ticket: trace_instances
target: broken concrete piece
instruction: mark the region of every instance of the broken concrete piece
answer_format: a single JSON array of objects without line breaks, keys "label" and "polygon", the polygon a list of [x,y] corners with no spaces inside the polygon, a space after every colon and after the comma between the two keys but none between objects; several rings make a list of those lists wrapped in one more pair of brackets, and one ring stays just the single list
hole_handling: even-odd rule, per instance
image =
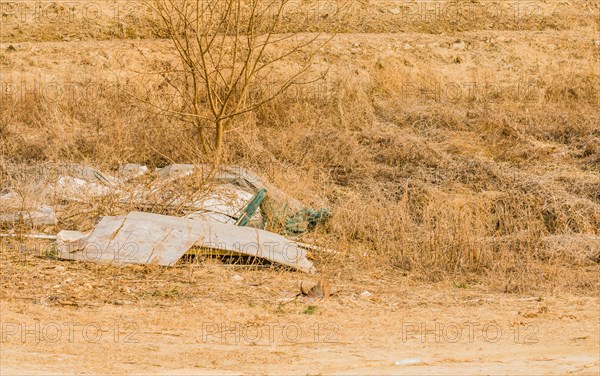
[{"label": "broken concrete piece", "polygon": [[279,235],[258,229],[208,221],[201,221],[140,212],[132,212],[125,216],[104,217],[89,235],[77,232],[61,232],[57,239],[60,258],[75,260],[122,264],[146,264],[155,263],[159,265],[169,266],[174,264],[193,246],[212,249],[218,249],[235,253],[263,258],[273,262],[311,273],[315,271],[314,266],[306,257],[306,251],[300,248],[294,243]]},{"label": "broken concrete piece", "polygon": [[272,199],[278,202],[285,203],[292,211],[297,211],[305,208],[305,205],[299,201],[289,196],[274,186],[265,182],[248,170],[240,166],[224,166],[215,171],[213,167],[206,165],[180,164],[174,164],[158,169],[156,171],[160,179],[174,180],[186,176],[190,175],[196,171],[201,171],[204,177],[208,177],[212,176],[217,180],[235,185],[249,191],[256,192],[262,188],[267,190]]},{"label": "broken concrete piece", "polygon": [[4,211],[10,211],[17,210],[22,207],[22,196],[15,192],[8,192],[8,193],[0,195],[0,207]]},{"label": "broken concrete piece", "polygon": [[[73,164],[60,167],[56,183],[52,185],[53,196],[67,201],[86,202],[94,198],[110,194],[118,197],[120,202],[149,210],[158,207],[176,208],[188,214],[190,218],[219,221],[225,223],[245,222],[242,211],[253,197],[264,190],[269,193],[261,202],[260,209],[255,210],[256,214],[249,225],[260,227],[265,223],[265,217],[270,222],[284,221],[288,217],[306,207],[303,203],[287,195],[273,185],[263,181],[250,171],[240,166],[223,166],[216,169],[210,165],[174,164],[155,170],[157,177],[151,184],[138,184],[132,179],[146,174],[148,170],[146,166],[135,164],[126,164],[120,167],[115,176],[104,174],[100,171],[86,166]],[[200,180],[204,177],[207,182],[217,181],[217,185],[207,185],[205,194],[199,192],[192,196],[183,194],[179,196],[172,192],[178,192],[178,184],[189,184],[187,180],[179,180],[198,172]]]},{"label": "broken concrete piece", "polygon": [[62,166],[62,175],[68,176],[86,181],[86,182],[109,186],[113,186],[119,181],[114,177],[102,173],[102,172],[96,169],[87,166],[74,164],[70,164]]},{"label": "broken concrete piece", "polygon": [[77,231],[62,230],[57,234],[56,239],[59,249],[60,253],[65,255],[65,258],[70,258],[69,255],[73,252],[81,250],[85,247],[86,241],[90,234],[91,233],[84,233]]},{"label": "broken concrete piece", "polygon": [[112,191],[111,187],[95,182],[90,182],[84,179],[70,176],[62,176],[58,178],[56,186],[56,193],[61,197],[68,199],[77,201],[89,199],[91,197],[106,195]]},{"label": "broken concrete piece", "polygon": [[228,223],[235,224],[242,210],[253,197],[253,195],[231,184],[226,183],[214,187],[211,193],[199,200],[192,203],[191,206],[198,209],[185,217],[188,218],[202,220],[211,220],[223,223]]},{"label": "broken concrete piece", "polygon": [[190,164],[173,164],[168,166],[161,168],[156,169],[156,173],[158,174],[160,178],[165,179],[175,179],[190,175],[193,173],[197,166]]},{"label": "broken concrete piece", "polygon": [[149,170],[147,166],[129,163],[124,165],[120,166],[117,172],[119,179],[123,179],[127,181],[146,174]]},{"label": "broken concrete piece", "polygon": [[303,203],[289,196],[271,184],[264,182],[254,174],[245,168],[238,166],[228,166],[223,167],[223,171],[217,175],[217,179],[229,180],[233,182],[239,182],[236,184],[240,185],[240,180],[242,180],[245,184],[250,186],[255,192],[262,188],[266,189],[269,193],[269,195],[273,200],[284,204],[295,212],[306,207]]},{"label": "broken concrete piece", "polygon": [[200,222],[187,219],[140,212],[132,212],[126,216],[104,217],[85,241],[85,245],[71,249],[66,246],[59,245],[60,252],[59,257],[68,259],[123,264],[146,264],[153,263],[166,266],[173,265],[194,243],[201,235]]},{"label": "broken concrete piece", "polygon": [[47,206],[40,206],[37,210],[29,211],[25,210],[12,213],[0,214],[0,224],[15,224],[21,222],[25,223],[33,227],[38,226],[42,226],[55,225],[57,221],[56,215],[53,209]]},{"label": "broken concrete piece", "polygon": [[292,241],[287,239],[280,235],[267,231],[249,227],[231,226],[233,225],[214,222],[205,222],[203,236],[194,244],[197,247],[227,251],[242,255],[258,257],[308,273],[314,273],[316,270],[313,265],[307,258],[307,252]]}]

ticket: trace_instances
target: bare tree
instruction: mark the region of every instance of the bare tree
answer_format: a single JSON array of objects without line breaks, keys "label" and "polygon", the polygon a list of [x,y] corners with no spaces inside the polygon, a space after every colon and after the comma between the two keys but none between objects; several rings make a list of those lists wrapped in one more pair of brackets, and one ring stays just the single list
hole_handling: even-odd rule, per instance
[{"label": "bare tree", "polygon": [[[257,109],[280,95],[291,86],[306,84],[323,78],[322,74],[315,76],[311,70],[314,54],[322,45],[331,39],[331,35],[324,37],[317,33],[280,33],[285,27],[283,22],[289,12],[293,12],[300,2],[291,0],[148,0],[151,7],[157,15],[173,43],[181,64],[177,78],[172,75],[162,74],[166,82],[173,87],[180,98],[177,107],[171,106],[160,108],[169,113],[194,124],[199,142],[204,152],[213,156],[217,162],[222,156],[224,134],[234,126],[236,118]],[[288,64],[282,69],[283,60],[293,60],[293,64]]]}]

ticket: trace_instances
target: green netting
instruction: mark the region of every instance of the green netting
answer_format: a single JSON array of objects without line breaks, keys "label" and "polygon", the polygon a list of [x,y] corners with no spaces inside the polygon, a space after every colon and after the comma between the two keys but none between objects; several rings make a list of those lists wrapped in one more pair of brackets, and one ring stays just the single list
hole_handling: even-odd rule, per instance
[{"label": "green netting", "polygon": [[305,232],[313,229],[319,224],[323,223],[329,219],[330,214],[327,208],[322,208],[315,210],[308,208],[297,212],[292,216],[286,220],[286,232],[295,234]]},{"label": "green netting", "polygon": [[242,211],[241,215],[236,223],[239,226],[247,226],[251,219],[254,215],[267,195],[267,190],[262,187],[250,201]]}]

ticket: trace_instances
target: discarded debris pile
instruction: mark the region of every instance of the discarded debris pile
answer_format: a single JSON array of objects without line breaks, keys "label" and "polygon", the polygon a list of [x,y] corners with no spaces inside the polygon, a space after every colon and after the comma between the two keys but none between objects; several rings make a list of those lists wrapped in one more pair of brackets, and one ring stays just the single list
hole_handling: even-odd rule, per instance
[{"label": "discarded debris pile", "polygon": [[173,265],[187,252],[193,248],[222,250],[235,254],[263,258],[269,261],[310,273],[316,272],[313,265],[306,257],[306,251],[293,242],[279,235],[259,229],[215,222],[194,220],[140,212],[133,212],[125,216],[104,216],[94,230],[87,234],[71,231],[61,231],[57,238],[60,258],[75,260],[123,264],[131,263],[138,264],[156,264],[166,266]]},{"label": "discarded debris pile", "polygon": [[8,226],[13,227],[19,224],[23,224],[27,226],[32,227],[51,225],[55,225],[58,220],[54,211],[51,207],[44,205],[35,205],[34,207],[28,208],[23,206],[19,199],[19,195],[14,192],[10,192],[3,194],[0,191],[0,226]]},{"label": "discarded debris pile", "polygon": [[32,227],[50,225],[55,225],[57,221],[56,214],[52,208],[43,205],[34,210],[20,210],[13,213],[4,213],[0,214],[0,225],[15,225],[19,223],[23,223]]},{"label": "discarded debris pile", "polygon": [[[74,260],[124,264],[122,263],[173,265],[186,253],[195,255],[219,252],[262,259],[312,274],[316,269],[306,257],[306,250],[315,247],[287,239],[281,235],[263,230],[278,222],[284,234],[294,236],[313,229],[330,217],[326,208],[313,210],[245,169],[237,166],[224,167],[216,171],[208,166],[200,165],[176,164],[150,171],[146,166],[129,164],[120,167],[115,175],[111,176],[85,166],[70,166],[50,178],[55,182],[44,187],[46,191],[41,197],[52,197],[51,201],[28,211],[21,210],[0,214],[0,226],[28,222],[33,226],[57,224],[57,216],[52,208],[71,203],[87,203],[111,197],[124,208],[135,208],[146,212],[134,211],[126,215],[104,216],[91,232],[61,231],[57,236],[59,257]],[[14,203],[18,197],[13,191],[0,197]]]}]

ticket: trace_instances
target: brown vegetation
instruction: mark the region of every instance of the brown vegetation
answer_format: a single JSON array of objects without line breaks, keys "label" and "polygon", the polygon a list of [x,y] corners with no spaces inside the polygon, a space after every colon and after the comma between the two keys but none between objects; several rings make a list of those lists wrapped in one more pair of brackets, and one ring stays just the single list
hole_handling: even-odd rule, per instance
[{"label": "brown vegetation", "polygon": [[[598,288],[596,249],[582,251],[578,241],[558,252],[548,246],[547,237],[578,237],[584,239],[600,235],[600,153],[598,52],[589,18],[578,18],[576,25],[563,22],[570,14],[585,15],[596,10],[588,3],[566,8],[554,31],[531,34],[480,31],[456,33],[452,36],[420,34],[340,34],[314,58],[316,66],[329,70],[326,78],[287,92],[269,104],[240,117],[238,125],[227,134],[225,161],[251,167],[289,193],[315,206],[329,206],[333,214],[330,225],[313,235],[320,244],[344,251],[334,260],[324,260],[321,269],[325,274],[367,265],[394,275],[407,273],[419,279],[480,278],[505,291],[554,288],[583,289]],[[167,41],[119,40],[103,42],[80,42],[67,48],[59,44],[18,44],[12,49],[3,48],[0,59],[4,83],[24,85],[31,91],[5,86],[0,121],[2,188],[25,190],[30,178],[16,174],[26,165],[70,162],[85,163],[108,171],[127,161],[159,167],[170,163],[206,162],[206,155],[196,141],[194,126],[149,109],[135,98],[146,95],[168,104],[173,92],[163,76],[152,73],[175,65]],[[385,21],[391,13],[378,12],[368,24],[375,31],[396,30]],[[47,83],[76,83],[71,92],[57,100]],[[57,39],[52,34],[27,28],[30,40]],[[104,203],[92,203],[92,216],[115,210]],[[270,88],[256,84],[251,95],[268,96]],[[485,24],[466,24],[465,29],[488,30]],[[75,222],[60,218],[60,229]],[[504,24],[499,30],[511,30],[516,25]],[[101,33],[111,33],[109,26],[101,25]],[[155,30],[143,23],[136,30]],[[538,19],[536,27],[544,29],[546,24]],[[518,30],[534,28],[525,22]],[[434,22],[436,28],[448,27]]]},{"label": "brown vegetation", "polygon": [[[59,219],[56,226],[5,225],[0,231],[17,236],[0,238],[0,374],[229,374],[235,372],[253,374],[598,374],[600,257],[600,52],[598,0],[542,1],[292,0],[275,32],[331,42],[311,56],[314,72],[328,72],[322,79],[291,88],[264,106],[240,115],[224,137],[223,163],[245,166],[314,208],[327,207],[333,215],[328,223],[298,240],[340,252],[308,252],[319,273],[315,276],[277,268],[224,264],[215,259],[187,255],[174,266],[138,265],[119,266],[58,260],[50,241],[21,237],[24,233],[54,234],[63,229],[88,231],[102,215],[119,215],[138,208],[111,193],[95,200],[65,202],[48,189],[72,163],[89,165],[112,174],[122,163],[140,163],[152,168],[175,163],[209,163],[211,158],[198,142],[198,126],[156,109],[180,106],[175,91],[181,62],[165,30],[147,7],[148,1],[1,1],[0,5],[0,196],[15,190],[20,201],[0,200],[0,214],[51,203]],[[148,197],[156,213],[182,215],[167,202],[210,192],[213,186],[200,174],[189,176]],[[269,78],[247,86],[247,97],[258,103],[304,66],[298,56],[281,59]],[[300,329],[302,335],[291,340],[280,332],[257,339],[234,330],[273,326]],[[300,291],[319,282],[337,293],[320,301]],[[274,57],[295,44],[270,46],[264,56]],[[85,328],[97,329],[102,338],[88,338]],[[458,326],[462,336],[457,342],[450,332]],[[281,231],[280,223],[268,223],[270,231]],[[222,329],[206,337],[206,326]],[[475,337],[471,338],[464,324],[473,325]],[[73,338],[66,334],[70,325],[76,327]],[[151,181],[153,172],[135,182]],[[63,337],[51,338],[57,326]]]}]

